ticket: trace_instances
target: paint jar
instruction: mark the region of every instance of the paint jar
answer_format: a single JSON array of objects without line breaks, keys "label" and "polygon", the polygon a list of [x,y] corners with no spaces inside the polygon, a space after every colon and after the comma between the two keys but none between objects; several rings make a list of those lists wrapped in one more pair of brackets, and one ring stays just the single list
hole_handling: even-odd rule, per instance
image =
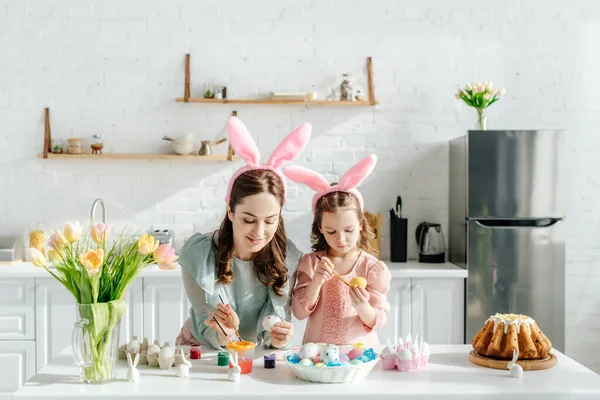
[{"label": "paint jar", "polygon": [[[238,359],[238,364],[241,368],[241,374],[247,374],[252,372],[253,361],[256,344],[252,342],[246,341],[240,341],[238,342],[229,342],[226,347],[230,353],[237,353]],[[229,363],[229,368],[232,368],[234,366]]]}]

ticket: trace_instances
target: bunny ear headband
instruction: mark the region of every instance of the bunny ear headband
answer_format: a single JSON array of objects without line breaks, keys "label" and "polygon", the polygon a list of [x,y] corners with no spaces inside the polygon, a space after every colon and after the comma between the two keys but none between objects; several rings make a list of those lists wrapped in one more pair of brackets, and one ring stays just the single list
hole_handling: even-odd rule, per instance
[{"label": "bunny ear headband", "polygon": [[238,155],[245,161],[247,165],[237,170],[233,175],[229,182],[225,201],[229,204],[232,188],[234,183],[240,175],[246,172],[254,170],[268,170],[273,172],[281,179],[284,190],[284,196],[287,189],[285,177],[277,170],[281,165],[297,158],[306,145],[311,135],[311,124],[305,123],[290,133],[286,137],[273,152],[266,164],[260,164],[260,153],[255,143],[247,129],[238,117],[230,117],[228,123],[228,128],[231,144]]},{"label": "bunny ear headband", "polygon": [[373,154],[361,160],[344,174],[336,185],[331,186],[327,180],[319,173],[300,166],[293,166],[284,168],[284,172],[287,177],[293,181],[307,185],[316,192],[312,201],[312,211],[315,212],[317,201],[322,197],[329,193],[339,191],[353,194],[359,202],[362,211],[364,207],[363,200],[361,193],[356,189],[364,179],[368,177],[373,170],[377,161],[377,157]]}]

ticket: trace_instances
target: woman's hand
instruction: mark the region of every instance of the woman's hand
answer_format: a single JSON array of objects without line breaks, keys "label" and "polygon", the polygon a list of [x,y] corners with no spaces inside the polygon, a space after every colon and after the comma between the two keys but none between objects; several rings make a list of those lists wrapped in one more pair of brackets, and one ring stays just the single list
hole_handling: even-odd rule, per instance
[{"label": "woman's hand", "polygon": [[282,321],[273,325],[271,332],[271,336],[272,340],[271,343],[272,347],[278,348],[282,348],[286,346],[293,338],[293,326],[291,322],[286,321]]},{"label": "woman's hand", "polygon": [[[227,343],[235,333],[235,331],[239,326],[239,318],[233,309],[227,303],[226,305],[219,303],[214,313],[209,313],[209,319],[205,320],[204,324],[211,328],[216,332],[218,341],[222,345]],[[215,319],[216,319],[219,323],[218,325]],[[225,334],[222,332],[225,331]]]}]

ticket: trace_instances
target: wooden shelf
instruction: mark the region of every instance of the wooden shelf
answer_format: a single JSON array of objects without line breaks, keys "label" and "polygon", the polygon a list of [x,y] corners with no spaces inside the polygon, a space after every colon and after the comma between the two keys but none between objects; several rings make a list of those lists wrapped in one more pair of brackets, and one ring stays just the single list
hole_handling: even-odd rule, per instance
[{"label": "wooden shelf", "polygon": [[[292,105],[305,105],[309,106],[313,105],[318,106],[356,106],[363,107],[373,105],[368,101],[312,101],[290,100],[280,100],[256,99],[258,100],[250,99],[222,99],[190,98],[186,100],[185,98],[177,98],[176,102],[206,103],[223,104],[269,104]],[[377,101],[375,105],[379,104]]]},{"label": "wooden shelf", "polygon": [[[208,161],[230,161],[239,160],[240,158],[236,156],[231,144],[229,146],[227,155],[213,155],[201,156],[197,154],[186,155],[168,154],[155,154],[133,153],[107,153],[94,154],[90,153],[74,154],[63,153],[59,154],[52,153],[51,141],[50,113],[49,108],[45,108],[45,123],[43,153],[37,154],[37,158],[46,159],[113,159],[145,159],[150,160],[154,159],[185,160]],[[231,114],[238,115],[235,111]],[[216,143],[222,142],[222,140]]]},{"label": "wooden shelf", "polygon": [[[228,161],[228,155],[209,155],[205,156],[195,155],[159,154],[127,153],[115,153],[111,154],[107,153],[101,154],[93,154],[89,153],[79,154],[72,154],[64,153],[60,154],[48,153],[45,158],[43,153],[39,153],[36,158],[61,159],[87,159],[104,160],[127,159],[146,159],[150,160],[154,159],[171,160],[186,160],[209,161]],[[231,160],[235,161],[241,159],[237,156],[232,156]]]},{"label": "wooden shelf", "polygon": [[329,101],[323,100],[313,101],[291,100],[252,99],[223,99],[201,98],[195,98],[191,97],[191,91],[190,54],[186,54],[185,63],[184,96],[176,99],[176,102],[209,103],[218,104],[252,104],[275,105],[295,105],[318,106],[348,106],[361,107],[374,106],[379,104],[375,97],[375,93],[373,76],[372,57],[367,57],[368,98],[368,100],[360,101]]}]

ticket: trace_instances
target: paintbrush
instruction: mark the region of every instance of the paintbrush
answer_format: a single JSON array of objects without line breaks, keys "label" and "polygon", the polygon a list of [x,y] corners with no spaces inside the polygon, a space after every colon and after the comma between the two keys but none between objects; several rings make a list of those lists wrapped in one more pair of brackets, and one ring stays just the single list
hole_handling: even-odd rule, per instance
[{"label": "paintbrush", "polygon": [[230,340],[228,336],[226,333],[223,328],[215,317],[213,315],[213,319],[217,324],[227,339],[231,342],[231,338]]},{"label": "paintbrush", "polygon": [[[336,272],[335,272],[332,267],[332,271],[336,277],[340,280],[345,284],[348,286],[350,286],[348,282],[344,279]],[[321,258],[318,254],[316,257],[320,260],[321,260]]]},{"label": "paintbrush", "polygon": [[[240,341],[244,341],[243,340],[241,336],[236,328],[234,328],[235,332],[238,337]],[[220,300],[222,304],[225,304],[220,294],[218,295]]]}]

